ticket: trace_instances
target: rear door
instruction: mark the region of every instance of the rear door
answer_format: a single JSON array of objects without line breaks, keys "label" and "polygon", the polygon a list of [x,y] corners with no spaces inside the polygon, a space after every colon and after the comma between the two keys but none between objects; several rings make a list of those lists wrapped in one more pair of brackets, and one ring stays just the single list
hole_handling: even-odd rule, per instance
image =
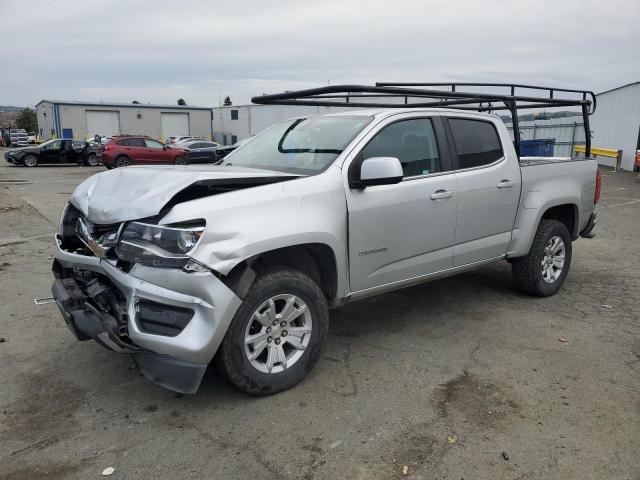
[{"label": "rear door", "polygon": [[145,140],[141,138],[128,138],[118,142],[119,144],[124,145],[125,149],[125,153],[130,156],[135,163],[149,163],[151,160],[150,156],[147,151]]},{"label": "rear door", "polygon": [[358,162],[371,157],[391,156],[399,159],[403,168],[404,177],[402,182],[392,185],[371,186],[363,189],[347,189],[347,198],[349,230],[349,245],[350,285],[353,292],[391,285],[453,267],[453,248],[457,209],[457,180],[452,168],[443,124],[439,116],[419,117],[401,115],[389,118],[385,125],[368,139],[366,144],[350,162],[349,168],[356,168]]},{"label": "rear door", "polygon": [[459,190],[458,216],[455,239],[454,256],[454,267],[499,257],[506,254],[512,235],[512,231],[519,202],[521,186],[521,173],[517,158],[511,156],[513,149],[504,149],[496,125],[492,119],[468,118],[450,116],[446,120],[458,182]]}]

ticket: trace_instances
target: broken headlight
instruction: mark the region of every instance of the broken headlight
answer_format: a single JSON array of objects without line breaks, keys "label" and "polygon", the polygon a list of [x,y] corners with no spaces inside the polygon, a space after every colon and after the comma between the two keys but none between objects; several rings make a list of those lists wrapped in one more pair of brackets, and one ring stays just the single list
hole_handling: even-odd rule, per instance
[{"label": "broken headlight", "polygon": [[190,258],[187,254],[196,246],[204,232],[204,222],[194,222],[182,225],[163,226],[138,222],[131,222],[123,230],[116,248],[116,254],[120,260],[157,267],[172,268],[183,268],[189,262]]}]

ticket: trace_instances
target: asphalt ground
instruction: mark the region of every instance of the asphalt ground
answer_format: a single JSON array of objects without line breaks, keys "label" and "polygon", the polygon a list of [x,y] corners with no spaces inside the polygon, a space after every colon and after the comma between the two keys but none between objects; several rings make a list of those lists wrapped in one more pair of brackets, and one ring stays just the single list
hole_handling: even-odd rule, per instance
[{"label": "asphalt ground", "polygon": [[5,341],[0,343],[0,479],[98,479],[105,468],[114,467],[113,479],[339,479],[640,479],[640,185],[631,173],[605,171],[596,238],[574,243],[572,271],[560,292],[552,298],[534,298],[515,292],[506,261],[454,277],[363,300],[332,311],[328,348],[311,374],[294,389],[266,398],[252,398],[234,389],[211,367],[198,394],[189,396],[169,392],[146,381],[130,364],[129,358],[104,350],[95,343],[74,341],[54,304],[34,305],[34,298],[50,296],[53,239],[60,211],[78,182],[103,169],[72,166],[24,168],[0,165],[0,336]]}]

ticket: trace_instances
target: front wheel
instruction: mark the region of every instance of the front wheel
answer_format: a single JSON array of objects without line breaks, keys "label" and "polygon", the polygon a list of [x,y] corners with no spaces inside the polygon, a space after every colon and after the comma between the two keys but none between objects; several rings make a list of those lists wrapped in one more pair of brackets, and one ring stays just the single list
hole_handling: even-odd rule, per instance
[{"label": "front wheel", "polygon": [[186,165],[189,163],[187,157],[183,156],[179,156],[175,158],[175,164],[178,165]]},{"label": "front wheel", "polygon": [[551,296],[559,290],[567,277],[571,262],[572,252],[571,236],[566,226],[559,221],[544,219],[539,226],[529,253],[526,257],[512,259],[512,272],[514,281],[517,287],[526,293],[537,296]]},{"label": "front wheel", "polygon": [[267,270],[257,278],[233,319],[216,357],[216,363],[229,380],[238,388],[251,395],[268,395],[290,388],[302,380],[311,370],[317,361],[327,338],[329,319],[328,308],[324,295],[316,283],[304,273],[284,267]]}]

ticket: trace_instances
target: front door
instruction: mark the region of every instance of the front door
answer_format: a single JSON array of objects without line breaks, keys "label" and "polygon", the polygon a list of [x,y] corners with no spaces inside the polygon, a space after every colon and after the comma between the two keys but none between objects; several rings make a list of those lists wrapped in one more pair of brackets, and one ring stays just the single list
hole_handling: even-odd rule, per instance
[{"label": "front door", "polygon": [[388,122],[354,157],[349,168],[353,168],[365,158],[389,156],[398,158],[403,166],[404,180],[396,185],[371,186],[363,189],[347,189],[347,198],[349,229],[349,249],[350,285],[353,292],[401,282],[451,268],[453,264],[453,247],[457,214],[458,190],[457,179],[452,169],[442,121],[439,117],[425,118],[406,117]]},{"label": "front door", "polygon": [[150,163],[171,163],[172,160],[169,152],[165,149],[163,144],[158,141],[150,139],[145,139],[146,148],[145,159]]},{"label": "front door", "polygon": [[[451,116],[448,120],[452,141],[454,163],[459,184],[459,195],[458,218],[454,251],[454,265],[460,266],[495,258],[506,254],[511,240],[512,231],[519,202],[521,186],[521,174],[519,164],[513,148],[503,148],[495,123],[491,120],[479,120]],[[508,138],[506,128],[503,138]]]},{"label": "front door", "polygon": [[61,161],[62,151],[63,153],[64,141],[62,140],[55,140],[49,143],[48,143],[42,147],[39,158],[39,163],[57,163]]}]

